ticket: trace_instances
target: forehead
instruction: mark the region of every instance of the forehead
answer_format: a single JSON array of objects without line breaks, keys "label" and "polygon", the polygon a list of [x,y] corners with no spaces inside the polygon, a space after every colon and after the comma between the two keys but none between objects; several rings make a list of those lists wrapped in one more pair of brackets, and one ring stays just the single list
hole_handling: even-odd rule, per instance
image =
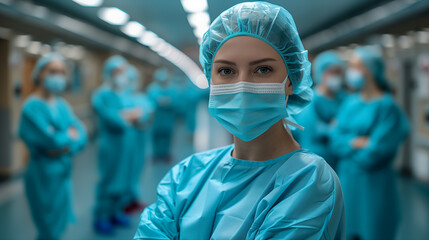
[{"label": "forehead", "polygon": [[54,60],[50,62],[46,65],[46,67],[44,68],[49,69],[61,69],[61,70],[65,69],[65,66],[63,61],[59,60]]},{"label": "forehead", "polygon": [[249,62],[255,59],[269,58],[273,58],[280,61],[283,61],[279,53],[270,45],[266,42],[260,39],[254,37],[248,36],[237,36],[231,38],[224,42],[215,55],[214,60],[219,59],[227,60],[232,61],[244,61],[248,60]]}]

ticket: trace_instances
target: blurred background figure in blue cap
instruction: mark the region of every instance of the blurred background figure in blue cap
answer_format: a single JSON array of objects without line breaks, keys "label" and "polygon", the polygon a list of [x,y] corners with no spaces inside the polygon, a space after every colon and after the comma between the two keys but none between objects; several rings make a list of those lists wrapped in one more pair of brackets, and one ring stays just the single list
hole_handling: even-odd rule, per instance
[{"label": "blurred background figure in blue cap", "polygon": [[382,58],[375,49],[367,47],[360,47],[355,50],[355,54],[348,65],[347,82],[352,83],[360,91],[356,94],[350,95],[345,101],[338,113],[338,125],[332,133],[332,150],[337,154],[339,159],[337,171],[343,188],[346,210],[347,236],[351,239],[355,237],[362,239],[394,239],[399,217],[399,209],[398,196],[395,181],[395,175],[392,164],[399,148],[408,135],[410,130],[409,123],[405,115],[393,99],[384,71],[384,63]]},{"label": "blurred background figure in blue cap", "polygon": [[27,99],[22,108],[19,130],[19,135],[25,143],[30,153],[30,161],[25,176],[25,189],[33,220],[38,231],[38,239],[59,239],[64,232],[68,223],[75,220],[72,205],[72,184],[71,179],[72,157],[84,147],[87,141],[86,130],[69,105],[61,96],[66,87],[66,66],[62,56],[55,53],[49,53],[40,58],[37,62],[32,74],[32,78],[35,88],[34,92]]},{"label": "blurred background figure in blue cap", "polygon": [[209,113],[234,136],[234,144],[190,156],[171,169],[159,184],[157,201],[144,210],[134,239],[242,239],[344,239],[344,207],[340,184],[335,173],[322,158],[301,148],[284,124],[284,119],[293,113],[297,113],[311,101],[312,91],[311,66],[292,17],[289,12],[282,7],[265,2],[244,2],[231,7],[215,19],[205,34],[200,47],[200,61],[210,85]]},{"label": "blurred background figure in blue cap", "polygon": [[172,161],[171,148],[171,144],[174,127],[176,123],[176,112],[178,97],[177,91],[172,82],[172,76],[166,68],[158,68],[153,75],[153,81],[148,88],[147,93],[149,97],[155,106],[155,115],[152,130],[152,144],[153,148],[152,152],[153,156],[154,163],[163,162],[167,163]]},{"label": "blurred background figure in blue cap", "polygon": [[296,121],[306,129],[303,131],[297,129],[293,131],[293,135],[303,148],[306,148],[321,156],[335,169],[336,158],[329,148],[330,141],[329,137],[334,125],[337,112],[344,97],[344,66],[343,62],[337,54],[333,51],[328,51],[320,54],[316,57],[313,63],[313,74],[315,94],[312,103],[300,113],[294,116]]},{"label": "blurred background figure in blue cap", "polygon": [[129,78],[127,74],[128,63],[126,59],[121,56],[115,55],[106,60],[103,67],[103,74],[104,84],[97,89],[93,94],[92,99],[92,104],[98,117],[99,128],[98,131],[98,166],[100,178],[96,190],[96,203],[95,210],[94,227],[99,233],[112,234],[115,225],[122,226],[129,226],[129,218],[124,212],[125,205],[124,196],[128,193],[131,162],[131,150],[134,139],[133,139],[135,128],[134,127],[141,118],[143,114],[141,109],[135,107],[136,105],[129,93]]},{"label": "blurred background figure in blue cap", "polygon": [[142,211],[146,204],[140,202],[141,192],[140,176],[146,159],[146,153],[148,132],[153,122],[154,112],[154,108],[153,104],[147,96],[147,95],[140,90],[140,75],[137,69],[134,65],[128,65],[126,72],[129,83],[129,96],[133,102],[134,111],[141,112],[140,118],[133,122],[133,128],[130,134],[130,139],[127,145],[129,148],[129,154],[126,160],[129,161],[128,167],[130,172],[124,177],[128,177],[127,191],[123,196],[124,200],[125,212],[129,214]]}]

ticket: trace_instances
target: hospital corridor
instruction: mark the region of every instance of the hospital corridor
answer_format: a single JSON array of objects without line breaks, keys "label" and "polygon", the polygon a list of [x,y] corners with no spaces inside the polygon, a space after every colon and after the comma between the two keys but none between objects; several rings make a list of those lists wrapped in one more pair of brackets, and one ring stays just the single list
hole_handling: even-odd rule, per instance
[{"label": "hospital corridor", "polygon": [[271,0],[262,1],[174,0],[0,0],[0,240],[109,240],[178,239],[190,240],[229,239],[418,240],[429,240],[429,0],[311,0],[293,1]]}]

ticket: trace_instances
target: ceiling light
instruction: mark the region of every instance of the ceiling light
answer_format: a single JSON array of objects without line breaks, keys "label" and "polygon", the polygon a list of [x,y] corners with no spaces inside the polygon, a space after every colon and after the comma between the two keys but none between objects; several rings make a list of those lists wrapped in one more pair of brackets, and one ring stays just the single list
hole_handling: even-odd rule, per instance
[{"label": "ceiling light", "polygon": [[143,34],[143,35],[138,41],[142,44],[147,46],[151,46],[157,43],[159,39],[159,37],[154,33],[150,31],[148,31]]},{"label": "ceiling light", "polygon": [[388,34],[383,34],[381,37],[381,41],[382,45],[386,48],[391,48],[395,46],[395,39],[392,35]]},{"label": "ceiling light", "polygon": [[40,52],[42,46],[41,42],[36,41],[32,41],[29,45],[27,49],[27,52],[31,54],[38,55]]},{"label": "ceiling light", "polygon": [[411,38],[409,36],[403,35],[404,36],[400,36],[398,40],[399,44],[400,47],[404,49],[407,49],[412,47],[413,42]]},{"label": "ceiling light", "polygon": [[129,15],[123,11],[115,7],[112,7],[108,8],[101,8],[98,14],[99,17],[106,22],[113,25],[121,25],[125,24],[128,20],[129,19]]},{"label": "ceiling light", "polygon": [[30,36],[28,35],[20,35],[15,38],[15,46],[19,48],[23,48],[27,47],[31,40]]},{"label": "ceiling light", "polygon": [[143,32],[144,32],[145,28],[143,25],[138,22],[134,21],[130,21],[132,22],[129,22],[121,28],[122,32],[123,32],[129,36],[132,37],[138,37],[142,36]]},{"label": "ceiling light", "polygon": [[182,5],[185,11],[189,13],[199,12],[204,11],[206,11],[208,7],[207,0],[181,0]]},{"label": "ceiling light", "polygon": [[207,27],[210,23],[210,18],[208,13],[206,12],[200,12],[196,13],[192,13],[188,15],[188,20],[189,24],[193,27],[196,27],[202,25],[207,25]]},{"label": "ceiling light", "polygon": [[87,7],[99,7],[103,2],[103,0],[72,0],[76,3],[82,6]]},{"label": "ceiling light", "polygon": [[425,31],[418,31],[416,34],[417,43],[418,41],[421,44],[428,44],[429,42],[429,33]]},{"label": "ceiling light", "polygon": [[207,26],[205,27],[201,27],[195,28],[193,32],[194,32],[194,35],[198,38],[203,38],[203,36],[209,27]]}]

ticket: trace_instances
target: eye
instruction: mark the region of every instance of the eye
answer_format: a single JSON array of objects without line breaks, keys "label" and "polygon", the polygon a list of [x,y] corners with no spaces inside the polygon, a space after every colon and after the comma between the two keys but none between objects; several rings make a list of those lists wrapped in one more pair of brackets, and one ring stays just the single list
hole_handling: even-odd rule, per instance
[{"label": "eye", "polygon": [[219,74],[222,75],[229,75],[233,74],[233,70],[228,68],[220,68],[218,71]]},{"label": "eye", "polygon": [[261,74],[266,74],[272,72],[272,68],[268,66],[261,66],[263,67],[259,67],[256,71],[256,73]]}]

